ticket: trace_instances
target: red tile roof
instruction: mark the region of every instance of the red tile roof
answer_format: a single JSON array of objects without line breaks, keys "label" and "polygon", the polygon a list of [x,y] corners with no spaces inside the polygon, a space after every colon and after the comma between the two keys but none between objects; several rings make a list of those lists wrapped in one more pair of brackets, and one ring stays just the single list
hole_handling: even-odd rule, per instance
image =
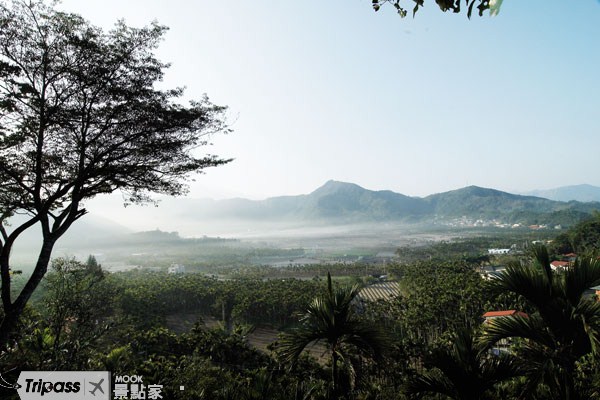
[{"label": "red tile roof", "polygon": [[506,310],[504,311],[491,311],[487,312],[482,316],[485,318],[489,318],[507,316],[522,316],[526,317],[529,316],[525,313],[520,311],[514,310]]},{"label": "red tile roof", "polygon": [[570,262],[566,261],[554,261],[550,263],[552,264],[551,265],[555,267],[564,267],[570,265]]}]

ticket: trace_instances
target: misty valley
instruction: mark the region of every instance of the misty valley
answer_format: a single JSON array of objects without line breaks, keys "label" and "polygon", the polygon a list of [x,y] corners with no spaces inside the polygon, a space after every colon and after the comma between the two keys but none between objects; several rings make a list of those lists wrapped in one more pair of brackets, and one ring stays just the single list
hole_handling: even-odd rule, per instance
[{"label": "misty valley", "polygon": [[[527,298],[528,293],[500,287],[508,272],[548,267],[557,280],[568,279],[571,273],[589,273],[576,301],[596,305],[596,289],[600,294],[600,264],[587,258],[600,244],[600,221],[593,202],[561,202],[472,187],[436,196],[434,215],[421,203],[416,210],[394,211],[399,197],[391,192],[372,192],[352,184],[329,182],[311,194],[282,200],[246,203],[240,212],[229,203],[227,210],[238,218],[213,219],[212,228],[226,235],[192,237],[159,229],[138,232],[93,213],[58,242],[48,271],[20,323],[22,333],[14,348],[2,354],[3,365],[30,370],[107,370],[118,376],[141,376],[159,386],[163,395],[177,399],[200,398],[315,398],[399,398],[429,390],[423,382],[428,373],[449,374],[441,360],[456,357],[478,357],[474,363],[510,363],[501,385],[466,366],[452,364],[452,369],[464,368],[467,382],[481,382],[481,395],[518,396],[526,387],[530,357],[518,348],[519,338],[503,341],[490,340],[483,353],[476,341],[486,340],[493,316],[514,313],[535,317],[543,305]],[[26,233],[13,254],[12,288],[17,294],[26,283],[36,260],[34,249],[40,246],[35,234]],[[179,204],[173,199],[161,214],[189,230],[197,204],[185,199]],[[589,362],[574,353],[577,370],[572,373],[579,391],[595,390],[600,378]],[[258,219],[249,210],[261,209]],[[545,347],[560,349],[560,342]],[[17,380],[9,371],[4,378]],[[183,210],[191,214],[184,222]]]},{"label": "misty valley", "polygon": [[[202,398],[202,393],[210,393],[210,398],[227,398],[228,392],[250,396],[265,379],[269,384],[261,398],[292,398],[297,393],[312,393],[316,399],[331,396],[331,351],[326,337],[307,340],[292,371],[286,367],[292,341],[308,326],[305,314],[315,299],[341,295],[352,286],[357,291],[351,295],[352,311],[345,323],[380,340],[382,354],[373,359],[369,350],[348,342],[343,351],[354,356],[340,365],[338,389],[347,393],[402,393],[428,362],[428,349],[444,349],[449,339],[467,325],[477,330],[484,325],[486,312],[517,309],[534,314],[535,309],[523,299],[494,291],[490,278],[515,262],[529,264],[536,249],[547,249],[553,259],[564,260],[566,253],[585,252],[600,233],[598,216],[563,229],[535,226],[500,227],[463,217],[450,224],[379,224],[316,226],[280,230],[270,229],[242,239],[213,237],[183,238],[176,232],[151,231],[105,235],[107,226],[97,230],[106,236],[88,242],[86,238],[66,237],[65,244],[58,248],[51,269],[32,299],[31,308],[22,323],[27,334],[13,351],[5,354],[4,362],[36,370],[75,368],[109,370],[120,376],[142,375],[158,383],[169,398]],[[14,275],[15,289],[26,282],[27,262],[24,254],[22,273]],[[586,296],[595,296],[591,287],[586,289]],[[184,394],[176,389],[185,386]]]}]

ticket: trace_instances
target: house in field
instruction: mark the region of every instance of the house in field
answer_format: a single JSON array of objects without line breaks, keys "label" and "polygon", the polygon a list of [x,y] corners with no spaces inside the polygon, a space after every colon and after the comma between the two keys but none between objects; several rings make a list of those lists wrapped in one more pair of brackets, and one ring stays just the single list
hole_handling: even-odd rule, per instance
[{"label": "house in field", "polygon": [[400,296],[400,287],[397,281],[387,281],[383,280],[383,281],[373,284],[367,286],[361,289],[357,297],[361,302],[370,301],[375,302],[379,300],[388,301],[392,300]]},{"label": "house in field", "polygon": [[510,248],[491,248],[493,249],[488,249],[488,254],[493,255],[508,254],[512,251],[511,250]]},{"label": "house in field", "polygon": [[480,274],[482,278],[488,280],[502,273],[506,268],[506,266],[500,265],[485,265],[480,268]]},{"label": "house in field", "polygon": [[[484,321],[483,323],[484,325],[492,323],[495,319],[509,317],[514,317],[518,316],[528,318],[528,316],[526,313],[516,310],[502,310],[500,311],[490,311],[483,314]],[[497,355],[501,353],[506,353],[510,352],[510,347],[513,341],[509,338],[503,339],[496,343],[494,347],[492,347],[491,352]]]},{"label": "house in field", "polygon": [[572,265],[572,263],[568,261],[552,261],[550,264],[552,270],[555,270],[553,271],[564,269]]},{"label": "house in field", "polygon": [[185,272],[185,267],[184,265],[176,264],[172,264],[168,269],[168,273],[171,274],[184,274]]}]

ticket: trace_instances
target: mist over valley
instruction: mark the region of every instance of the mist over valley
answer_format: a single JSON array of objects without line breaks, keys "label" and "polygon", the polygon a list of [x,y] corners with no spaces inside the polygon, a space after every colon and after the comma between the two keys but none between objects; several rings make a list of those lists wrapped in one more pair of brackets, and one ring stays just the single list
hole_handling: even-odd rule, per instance
[{"label": "mist over valley", "polygon": [[[162,198],[156,207],[152,205],[123,207],[120,199],[102,198],[89,202],[90,213],[76,223],[57,244],[55,256],[84,258],[93,253],[107,269],[120,270],[138,266],[167,268],[172,262],[198,266],[237,265],[245,264],[282,266],[317,263],[354,262],[378,258],[393,259],[396,249],[407,246],[416,247],[441,241],[499,232],[503,234],[544,231],[553,234],[588,217],[600,206],[598,202],[560,202],[539,197],[519,195],[473,186],[421,198],[407,196],[390,191],[371,191],[351,183],[330,181],[306,195],[276,197],[263,200],[251,200],[239,198],[222,200],[179,198]],[[24,269],[28,269],[36,256],[35,249],[39,248],[39,229],[34,227],[26,232],[15,249],[15,259]]]}]

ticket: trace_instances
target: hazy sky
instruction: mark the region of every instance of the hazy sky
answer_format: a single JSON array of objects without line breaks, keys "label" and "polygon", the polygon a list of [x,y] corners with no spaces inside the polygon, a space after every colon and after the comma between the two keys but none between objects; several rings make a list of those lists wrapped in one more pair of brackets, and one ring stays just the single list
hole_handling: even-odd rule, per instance
[{"label": "hazy sky", "polygon": [[159,50],[159,58],[172,64],[164,84],[187,87],[186,98],[198,98],[206,92],[214,103],[228,106],[234,134],[214,137],[210,152],[236,159],[229,165],[209,170],[192,185],[191,196],[220,198],[238,196],[258,199],[277,195],[309,193],[329,179],[353,182],[371,190],[388,189],[408,195],[422,196],[475,184],[514,192],[584,183],[599,185],[598,157],[600,146],[600,3],[596,0],[560,1],[534,0],[505,0],[499,16],[467,19],[465,14],[442,13],[432,0],[414,18],[399,19],[391,6],[373,13],[370,0],[304,1],[64,0],[60,8],[81,14],[96,24],[108,28],[120,17],[136,27],[157,20],[170,28]]}]

